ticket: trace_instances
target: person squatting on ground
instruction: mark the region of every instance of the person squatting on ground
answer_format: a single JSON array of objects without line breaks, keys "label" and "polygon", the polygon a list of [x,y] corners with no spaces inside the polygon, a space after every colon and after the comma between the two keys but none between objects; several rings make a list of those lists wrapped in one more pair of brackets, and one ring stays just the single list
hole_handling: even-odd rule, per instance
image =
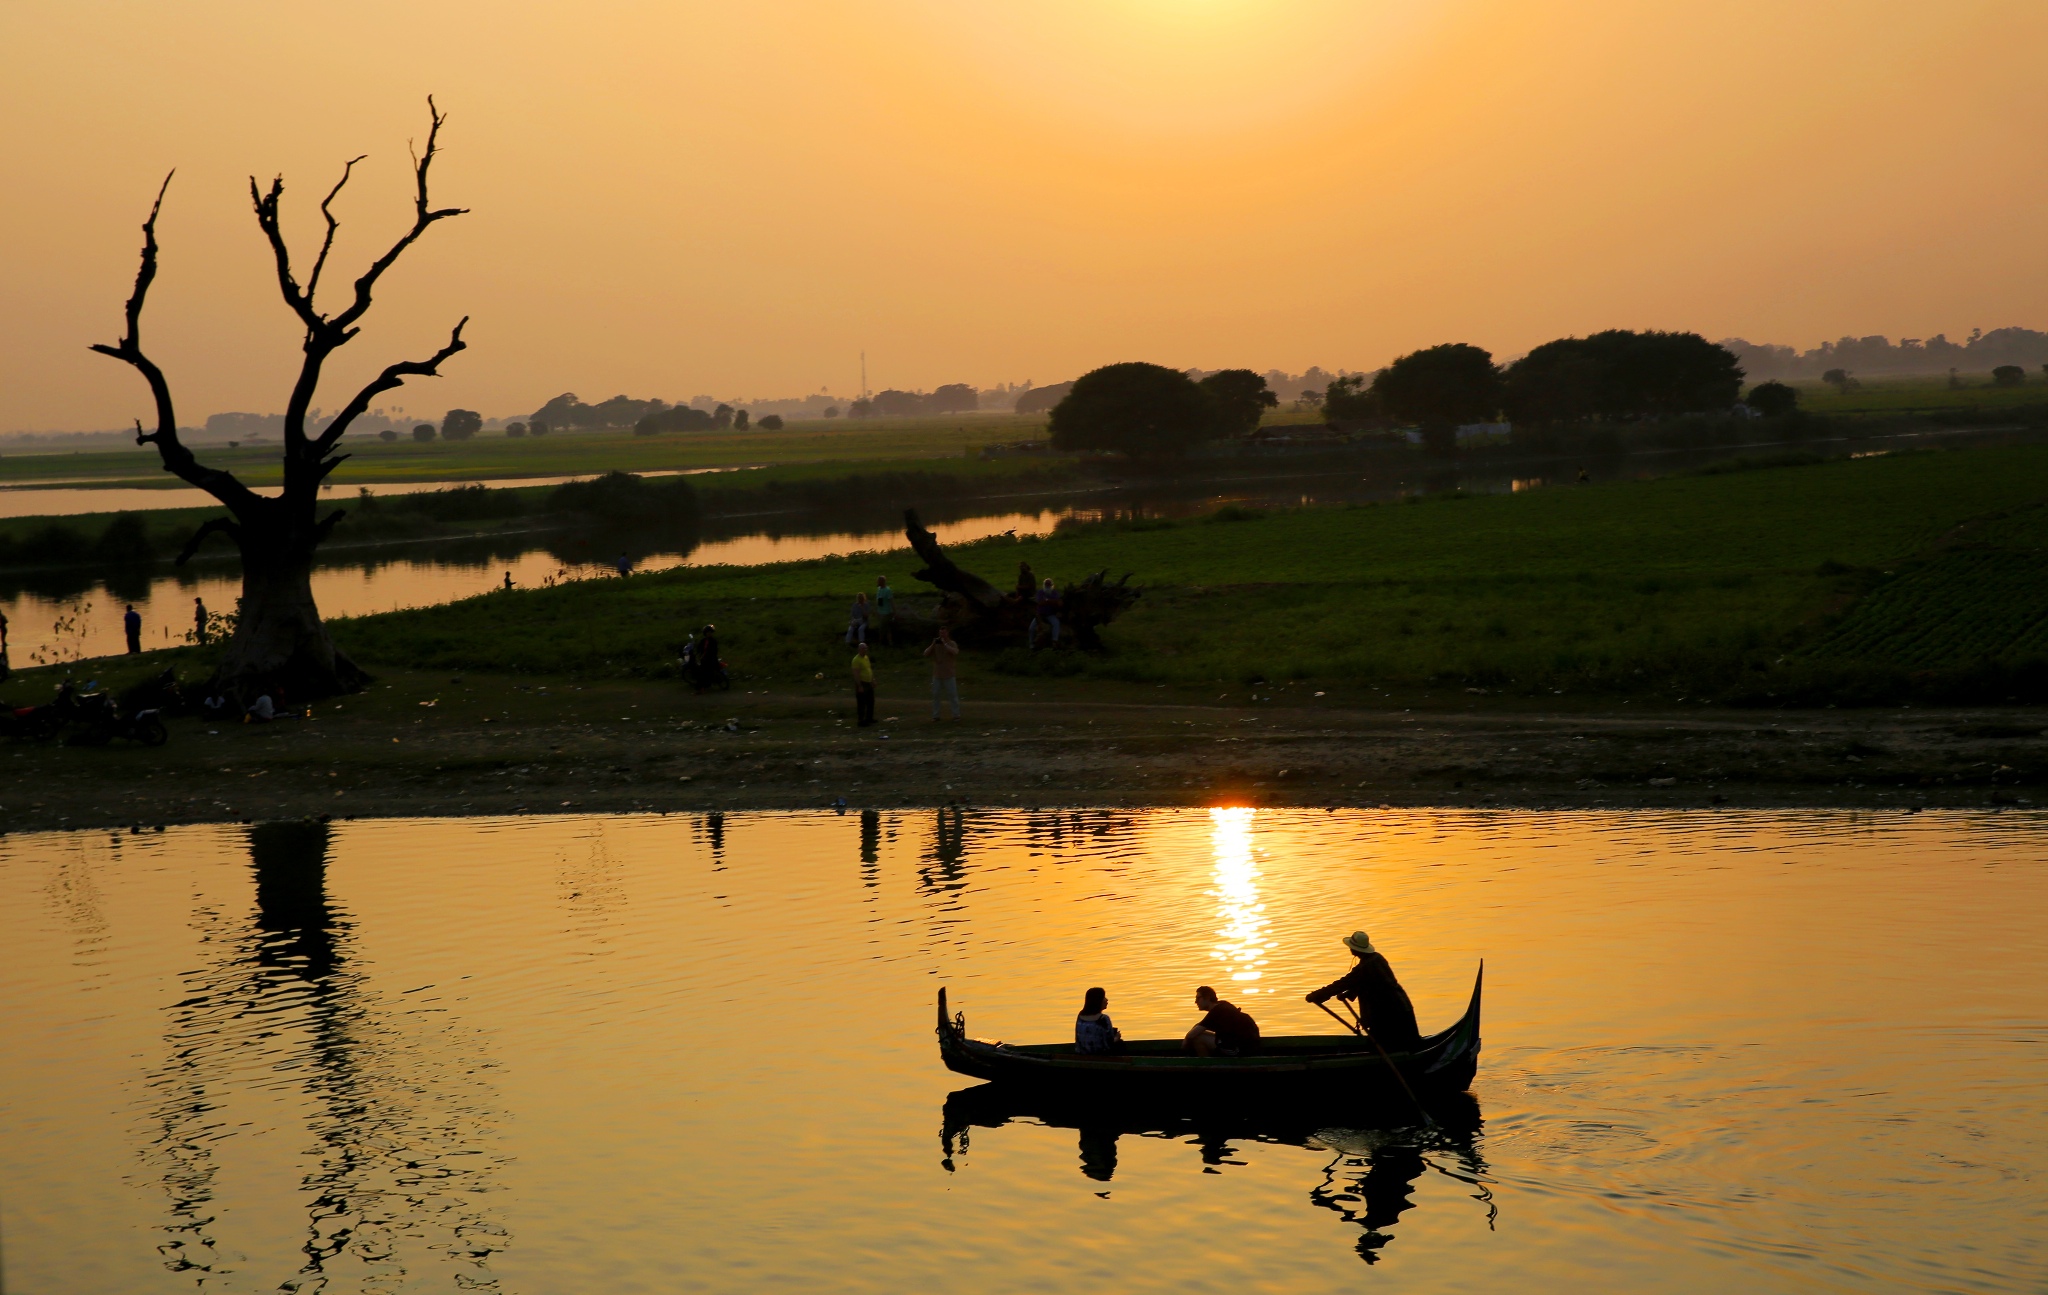
[{"label": "person squatting on ground", "polygon": [[1358,962],[1345,976],[1304,996],[1308,1002],[1320,1005],[1333,996],[1356,1003],[1363,1027],[1388,1051],[1413,1050],[1421,1039],[1412,1003],[1384,956],[1375,951],[1367,934],[1361,930],[1344,939],[1343,943],[1355,956]]},{"label": "person squatting on ground", "polygon": [[891,647],[896,646],[895,629],[894,593],[885,576],[877,576],[874,608],[878,622],[877,629],[882,642]]},{"label": "person squatting on ground", "polygon": [[864,727],[875,723],[875,687],[873,667],[866,644],[863,640],[857,647],[851,663],[857,714],[857,726]]},{"label": "person squatting on ground", "polygon": [[864,645],[867,641],[868,617],[868,605],[865,593],[856,593],[849,615],[849,622],[844,641],[848,644],[859,643]]},{"label": "person squatting on ground", "polygon": [[1194,1001],[1204,1015],[1184,1038],[1184,1050],[1200,1057],[1253,1055],[1259,1051],[1261,1039],[1258,1026],[1251,1016],[1227,1001],[1219,998],[1213,988],[1205,985],[1197,988]]},{"label": "person squatting on ground", "polygon": [[126,641],[126,650],[128,654],[138,654],[142,651],[140,639],[142,619],[132,604],[127,604],[123,619]]},{"label": "person squatting on ground", "polygon": [[952,638],[948,629],[942,625],[937,632],[937,636],[923,652],[932,662],[931,694],[932,698],[932,720],[940,721],[942,702],[950,702],[953,719],[957,721],[961,716],[957,674],[960,649]]},{"label": "person squatting on ground", "polygon": [[1105,1010],[1108,1004],[1106,991],[1098,986],[1086,990],[1082,1009],[1075,1021],[1075,1052],[1081,1054],[1098,1055],[1117,1054],[1123,1051],[1123,1039]]},{"label": "person squatting on ground", "polygon": [[1049,628],[1051,645],[1057,647],[1061,634],[1060,614],[1062,607],[1062,599],[1052,579],[1046,577],[1034,597],[1034,615],[1030,635],[1030,648],[1036,651],[1042,626]]}]

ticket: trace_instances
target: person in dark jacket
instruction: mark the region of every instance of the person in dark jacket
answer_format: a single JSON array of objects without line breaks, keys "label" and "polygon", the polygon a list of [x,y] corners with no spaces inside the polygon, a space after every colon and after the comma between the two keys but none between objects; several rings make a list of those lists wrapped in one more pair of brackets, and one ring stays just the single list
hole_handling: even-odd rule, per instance
[{"label": "person in dark jacket", "polygon": [[1320,1005],[1333,996],[1356,1003],[1365,1027],[1387,1051],[1411,1050],[1419,1043],[1420,1035],[1412,1003],[1383,955],[1375,951],[1367,934],[1361,929],[1342,942],[1358,958],[1355,967],[1343,977],[1304,996],[1308,1002]]},{"label": "person in dark jacket", "polygon": [[1259,1051],[1261,1040],[1259,1028],[1251,1016],[1227,1001],[1219,998],[1213,988],[1205,985],[1198,988],[1194,997],[1197,1007],[1204,1012],[1203,1018],[1184,1037],[1184,1050],[1200,1057],[1253,1055]]}]

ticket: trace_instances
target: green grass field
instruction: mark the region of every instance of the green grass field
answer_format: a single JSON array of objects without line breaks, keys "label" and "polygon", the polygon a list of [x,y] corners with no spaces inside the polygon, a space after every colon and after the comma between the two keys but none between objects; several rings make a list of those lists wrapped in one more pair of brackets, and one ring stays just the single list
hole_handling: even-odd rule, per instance
[{"label": "green grass field", "polygon": [[[1147,588],[1142,603],[1108,631],[1105,655],[1008,653],[976,660],[969,669],[1199,686],[1288,681],[1343,690],[1459,686],[1530,693],[1595,692],[1762,701],[1862,701],[2007,690],[2048,647],[2048,581],[2036,575],[2048,536],[2048,447],[2011,447],[1894,456],[1493,496],[1186,522],[1078,526],[1044,541],[995,541],[959,550],[961,563],[1006,587],[1020,562],[1067,582],[1104,567]],[[787,682],[843,672],[846,653],[838,639],[847,602],[882,574],[909,593],[916,560],[904,553],[746,569],[696,569],[508,594],[336,624],[336,638],[368,664],[602,676],[663,675],[685,630],[715,620],[742,681]],[[885,670],[916,670],[908,648],[880,653]]]},{"label": "green grass field", "polygon": [[[384,442],[371,435],[346,436],[342,447],[353,456],[330,477],[338,493],[366,484],[428,480],[462,481],[512,477],[573,475],[614,470],[648,472],[759,465],[962,458],[986,444],[1027,439],[1043,434],[1044,416],[973,415],[973,417],[803,421],[776,431],[677,433],[643,437],[627,432],[562,432],[545,437],[512,439],[494,431],[464,442]],[[131,450],[41,454],[9,453],[0,458],[0,484],[60,481],[143,487],[182,485],[158,467],[154,449],[138,446]],[[250,486],[273,486],[282,480],[277,442],[232,448],[207,446],[200,451],[203,462],[234,471]]]},{"label": "green grass field", "polygon": [[2029,409],[2038,414],[2048,405],[2048,376],[2037,370],[2029,373],[2025,384],[2015,387],[1993,387],[1988,373],[1959,374],[1962,389],[1950,389],[1946,376],[1886,377],[1859,379],[1857,389],[1841,392],[1819,381],[1798,381],[1801,408],[1813,414],[1854,418],[1914,416],[1927,417],[1961,413],[1976,416]]}]

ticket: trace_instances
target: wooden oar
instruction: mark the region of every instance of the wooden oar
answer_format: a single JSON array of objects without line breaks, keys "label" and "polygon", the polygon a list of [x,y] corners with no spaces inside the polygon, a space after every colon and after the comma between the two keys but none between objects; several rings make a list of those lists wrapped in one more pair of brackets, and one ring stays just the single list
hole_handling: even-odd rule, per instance
[{"label": "wooden oar", "polygon": [[1429,1128],[1435,1129],[1438,1125],[1417,1096],[1401,1071],[1377,1039],[1357,1024],[1346,1019],[1330,1009],[1323,1003],[1317,1003],[1320,1008],[1356,1035],[1368,1039],[1392,1072],[1410,1100]]}]

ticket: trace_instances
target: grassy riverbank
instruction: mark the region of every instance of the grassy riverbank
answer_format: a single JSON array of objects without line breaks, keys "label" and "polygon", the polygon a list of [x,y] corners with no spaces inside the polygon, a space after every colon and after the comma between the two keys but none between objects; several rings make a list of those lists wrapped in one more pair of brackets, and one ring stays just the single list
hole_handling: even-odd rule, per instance
[{"label": "grassy riverbank", "polygon": [[[959,551],[961,563],[1006,586],[1020,561],[1065,582],[1104,568],[1147,587],[1140,606],[1108,632],[1105,655],[1002,653],[985,663],[995,673],[1214,687],[1224,695],[1258,688],[1471,687],[1533,695],[1573,693],[1737,702],[1997,701],[2042,693],[2048,636],[2038,572],[2048,530],[2048,447],[2023,446],[1895,456],[1380,506],[1074,526],[1047,540],[991,541]],[[882,575],[913,595],[915,558],[899,552],[750,569],[695,569],[507,594],[337,624],[336,637],[369,664],[622,678],[664,676],[685,628],[715,620],[742,681],[771,686],[844,667],[838,635],[847,601]]]},{"label": "grassy riverbank", "polygon": [[[968,723],[929,724],[916,643],[878,650],[883,726],[852,729],[840,632],[847,600],[881,573],[909,592],[915,560],[902,553],[744,569],[693,569],[508,593],[333,624],[337,639],[380,676],[369,692],[317,706],[314,721],[227,727],[182,719],[162,752],[16,745],[0,754],[0,815],[17,827],[334,813],[498,813],[604,809],[977,803],[1608,804],[2002,804],[2035,799],[2048,776],[2039,661],[2048,656],[2048,447],[2005,447],[1841,461],[1398,505],[1074,527],[1046,541],[963,547],[961,562],[1005,583],[1020,559],[1065,580],[1108,565],[1148,587],[1136,611],[1109,629],[1107,654],[972,654],[962,668]],[[734,692],[694,697],[673,678],[674,644],[702,621],[717,621],[735,676]],[[171,663],[196,676],[203,654],[183,649],[89,664],[112,685]],[[3,692],[16,705],[47,696],[59,670],[24,671]]]}]

